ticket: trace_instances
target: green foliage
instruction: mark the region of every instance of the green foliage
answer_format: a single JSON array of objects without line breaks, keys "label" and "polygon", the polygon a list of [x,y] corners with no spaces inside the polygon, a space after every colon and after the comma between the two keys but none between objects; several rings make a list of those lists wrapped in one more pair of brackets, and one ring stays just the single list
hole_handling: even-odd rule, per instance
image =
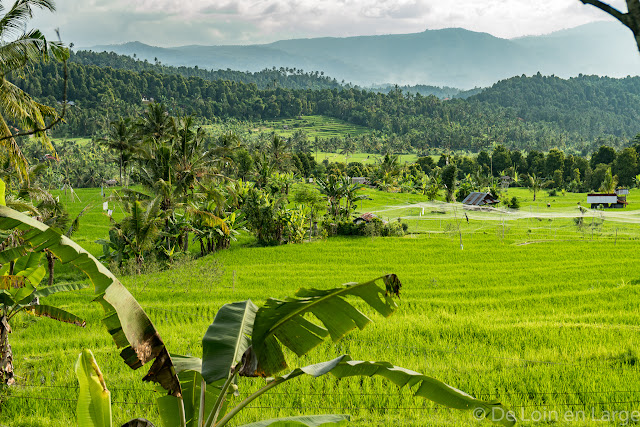
[{"label": "green foliage", "polygon": [[449,165],[444,168],[441,175],[442,179],[443,186],[445,187],[446,201],[451,203],[454,199],[456,184],[457,169],[455,165]]},{"label": "green foliage", "polygon": [[512,209],[517,210],[521,207],[520,202],[516,196],[514,196],[509,200],[508,198],[505,202],[505,204],[508,208]]},{"label": "green foliage", "polygon": [[[70,109],[66,126],[56,129],[57,136],[93,136],[107,128],[107,123],[100,123],[95,117],[124,117],[141,113],[144,98],[163,102],[175,112],[186,116],[193,115],[205,121],[227,119],[255,121],[289,119],[311,115],[321,115],[341,120],[387,136],[369,142],[367,137],[357,141],[365,152],[402,153],[412,150],[425,153],[434,148],[479,151],[488,149],[493,142],[503,146],[508,143],[520,149],[546,151],[555,146],[558,140],[570,141],[573,152],[588,152],[592,140],[604,134],[614,137],[609,143],[619,147],[637,132],[628,117],[638,117],[634,100],[638,96],[636,80],[586,77],[564,80],[553,77],[517,77],[503,81],[467,100],[440,101],[435,96],[399,95],[395,90],[385,94],[351,88],[337,90],[309,81],[312,90],[245,84],[252,78],[234,77],[234,72],[213,72],[185,68],[178,70],[167,67],[130,64],[131,59],[107,54],[92,54],[106,59],[97,61],[99,66],[70,63],[70,95],[78,108]],[[43,100],[56,100],[61,82],[62,70],[54,64],[36,64],[23,79],[16,79],[17,85],[24,88],[39,86],[36,97]],[[331,142],[333,152],[344,151],[345,146],[349,147],[345,153],[353,153],[354,137]],[[298,151],[306,151],[310,146],[295,129],[288,132]],[[511,166],[507,156],[496,156],[495,174]],[[611,105],[611,91],[628,102]],[[598,102],[576,102],[587,94]]]},{"label": "green foliage", "polygon": [[84,349],[80,354],[75,366],[75,373],[79,383],[77,411],[77,421],[78,425],[89,427],[112,427],[111,395],[106,386],[104,379],[91,350]]},{"label": "green foliage", "polygon": [[[156,381],[172,394],[181,394],[180,386],[173,365],[164,345],[151,321],[133,297],[116,277],[91,255],[59,232],[31,218],[5,207],[0,207],[0,230],[14,231],[19,230],[23,233],[21,246],[3,251],[0,255],[6,260],[16,259],[15,253],[32,249],[36,252],[46,250],[50,252],[64,264],[69,263],[84,272],[94,285],[97,302],[103,307],[105,314],[103,321],[118,347],[123,348],[120,355],[131,368],[137,369],[149,361],[155,362],[144,380]],[[66,317],[67,321],[79,322],[72,317]],[[30,255],[27,271],[32,268]],[[22,289],[19,293],[28,293]],[[24,295],[18,302],[22,302]]]},{"label": "green foliage", "polygon": [[306,215],[300,208],[287,208],[286,201],[283,197],[275,197],[268,193],[253,187],[248,193],[242,209],[245,215],[248,229],[254,233],[259,244],[266,245],[277,245],[285,243],[298,243],[303,240],[306,230]]}]

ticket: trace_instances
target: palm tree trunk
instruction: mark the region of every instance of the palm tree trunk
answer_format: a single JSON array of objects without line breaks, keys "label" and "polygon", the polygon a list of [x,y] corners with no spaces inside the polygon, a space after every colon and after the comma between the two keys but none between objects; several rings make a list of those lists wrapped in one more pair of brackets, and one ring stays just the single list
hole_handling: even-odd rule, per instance
[{"label": "palm tree trunk", "polygon": [[0,319],[0,382],[7,386],[13,385],[15,382],[13,368],[13,359],[12,350],[8,338],[8,334],[12,332],[6,316],[2,316]]},{"label": "palm tree trunk", "polygon": [[120,181],[119,184],[122,185],[123,185],[123,175],[122,171],[123,165],[123,156],[121,153],[120,157],[119,168]]},{"label": "palm tree trunk", "polygon": [[49,277],[48,281],[48,285],[51,286],[53,285],[54,277],[55,259],[52,253],[48,251],[46,251],[46,255],[48,266]]}]

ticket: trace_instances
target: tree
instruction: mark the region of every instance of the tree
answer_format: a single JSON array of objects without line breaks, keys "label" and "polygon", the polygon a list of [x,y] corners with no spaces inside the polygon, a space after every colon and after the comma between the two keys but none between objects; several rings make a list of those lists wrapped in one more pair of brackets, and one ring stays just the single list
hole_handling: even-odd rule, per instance
[{"label": "tree", "polygon": [[454,199],[455,190],[456,185],[457,167],[454,165],[449,165],[443,169],[442,174],[442,182],[445,187],[446,195],[446,201],[451,203]]},{"label": "tree", "polygon": [[618,183],[618,176],[612,176],[611,168],[608,167],[605,174],[601,185],[599,189],[600,192],[611,194],[615,192],[616,187]]},{"label": "tree", "polygon": [[134,130],[130,119],[126,119],[120,118],[119,120],[111,122],[107,138],[101,140],[102,143],[109,148],[117,152],[118,156],[119,167],[120,185],[125,185],[123,177],[123,168],[125,176],[127,173],[127,168],[130,159],[135,150],[136,142],[134,138]]},{"label": "tree", "polygon": [[498,176],[500,171],[502,171],[510,167],[512,163],[511,162],[510,153],[508,149],[501,145],[497,145],[494,149],[492,153],[491,159],[492,163],[492,171],[494,176]]},{"label": "tree", "polygon": [[[555,148],[552,148],[547,155],[546,158],[545,172],[547,177],[552,177],[557,170],[564,171],[565,156],[563,152]],[[556,186],[560,185],[556,181]]]},{"label": "tree", "polygon": [[[28,94],[9,81],[7,77],[17,71],[21,71],[28,65],[51,59],[66,61],[70,53],[61,42],[50,42],[38,29],[26,30],[29,21],[33,16],[33,8],[39,8],[54,12],[55,8],[53,0],[17,0],[9,10],[0,19],[0,105],[0,158],[9,161],[15,169],[21,181],[28,180],[28,163],[15,138],[19,133],[15,134],[11,131],[10,123],[18,125],[27,131],[21,134],[34,134],[50,152],[56,153],[45,130],[59,121],[59,116],[54,108],[38,103]],[[45,121],[48,118],[54,119],[48,126]],[[0,12],[4,12],[4,6],[0,3]]]},{"label": "tree", "polygon": [[[14,384],[13,355],[8,335],[11,331],[10,322],[18,313],[24,312],[40,317],[45,317],[83,327],[86,321],[60,308],[40,303],[40,299],[59,292],[83,289],[87,284],[68,284],[38,288],[40,281],[45,277],[45,268],[40,265],[43,252],[29,252],[26,246],[22,246],[6,248],[0,254],[0,261],[3,265],[0,273],[0,384],[9,386]],[[26,254],[20,257],[15,256],[21,253]]]},{"label": "tree", "polygon": [[588,4],[596,7],[607,13],[615,18],[630,29],[632,32],[639,50],[640,51],[640,0],[626,0],[626,3],[628,12],[624,13],[609,5],[598,0],[579,0],[584,4]]},{"label": "tree", "polygon": [[618,176],[620,185],[627,186],[632,186],[634,177],[638,174],[638,156],[636,150],[628,146],[619,153],[613,165],[613,172]]},{"label": "tree", "polygon": [[161,195],[143,204],[143,202],[136,200],[127,207],[130,215],[124,218],[119,224],[115,224],[115,229],[120,237],[124,240],[132,252],[138,268],[139,273],[144,260],[144,254],[155,247],[158,238],[160,234],[160,228],[163,213],[160,208],[161,202]]},{"label": "tree", "polygon": [[530,189],[533,191],[533,201],[537,200],[536,199],[536,195],[537,193],[541,188],[542,183],[540,178],[535,175],[537,174],[533,173],[529,175],[529,179],[528,181]]},{"label": "tree", "polygon": [[615,149],[609,146],[601,145],[597,151],[592,154],[590,161],[591,168],[595,169],[598,164],[605,164],[610,165],[614,162],[616,158],[616,154]]}]

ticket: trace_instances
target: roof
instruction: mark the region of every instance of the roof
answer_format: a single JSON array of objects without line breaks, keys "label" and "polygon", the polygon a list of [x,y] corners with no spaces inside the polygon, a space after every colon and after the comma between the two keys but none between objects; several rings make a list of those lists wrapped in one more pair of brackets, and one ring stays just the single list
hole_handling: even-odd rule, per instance
[{"label": "roof", "polygon": [[372,219],[377,218],[377,215],[367,212],[368,213],[364,213],[355,220],[361,219],[367,222],[370,222]]},{"label": "roof", "polygon": [[490,193],[482,192],[471,192],[463,201],[462,203],[468,205],[483,206],[483,205],[499,203],[499,201],[493,198]]}]

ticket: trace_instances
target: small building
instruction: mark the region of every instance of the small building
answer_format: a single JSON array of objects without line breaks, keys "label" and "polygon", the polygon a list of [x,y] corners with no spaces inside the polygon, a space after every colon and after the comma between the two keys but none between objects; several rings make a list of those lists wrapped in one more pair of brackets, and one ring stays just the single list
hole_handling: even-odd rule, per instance
[{"label": "small building", "polygon": [[367,223],[378,217],[378,216],[372,213],[367,212],[354,219],[353,223],[358,224],[363,223],[363,222]]},{"label": "small building", "polygon": [[368,178],[364,177],[352,177],[351,179],[351,183],[354,184],[369,185],[369,183]]},{"label": "small building", "polygon": [[587,195],[587,203],[590,204],[591,208],[594,209],[601,205],[604,208],[624,208],[627,204],[626,195],[619,195],[615,193],[591,193]]},{"label": "small building", "polygon": [[480,207],[487,206],[491,206],[499,203],[500,201],[494,198],[490,193],[484,192],[472,192],[462,201],[463,205]]}]

